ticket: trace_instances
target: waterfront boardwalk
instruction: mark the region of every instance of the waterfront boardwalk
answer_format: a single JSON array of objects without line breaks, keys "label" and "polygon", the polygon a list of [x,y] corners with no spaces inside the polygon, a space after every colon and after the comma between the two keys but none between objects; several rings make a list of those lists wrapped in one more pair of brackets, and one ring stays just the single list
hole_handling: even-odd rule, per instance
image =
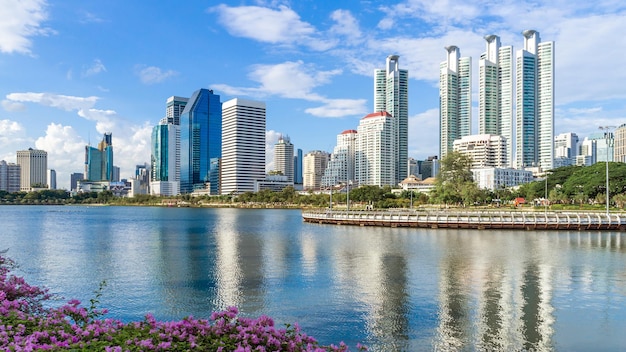
[{"label": "waterfront boardwalk", "polygon": [[455,210],[437,211],[411,211],[407,210],[391,211],[382,210],[378,211],[350,211],[325,209],[327,210],[303,210],[302,215],[304,221],[309,223],[344,225],[398,227],[473,229],[514,229],[537,230],[607,230],[622,231],[626,230],[626,213],[587,212],[521,211],[459,211]]}]

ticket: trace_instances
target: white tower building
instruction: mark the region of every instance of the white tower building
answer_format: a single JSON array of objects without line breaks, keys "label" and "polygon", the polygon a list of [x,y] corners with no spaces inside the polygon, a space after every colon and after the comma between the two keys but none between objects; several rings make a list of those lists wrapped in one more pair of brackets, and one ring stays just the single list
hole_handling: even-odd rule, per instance
[{"label": "white tower building", "polygon": [[255,182],[265,179],[265,142],[266,120],[266,104],[261,102],[236,98],[222,103],[222,150],[221,173],[221,194],[238,194],[255,191]]},{"label": "white tower building", "polygon": [[458,47],[454,46],[450,46],[445,48],[447,52],[447,60],[440,64],[440,156],[443,157],[448,153],[453,150],[453,142],[458,139],[471,134],[471,57],[460,57],[460,51]]},{"label": "white tower building", "polygon": [[288,136],[281,135],[278,140],[274,147],[274,168],[276,171],[280,171],[283,175],[287,177],[287,182],[293,185],[294,181],[294,147],[290,140]]},{"label": "white tower building", "polygon": [[522,168],[532,166],[539,166],[546,171],[553,167],[554,153],[554,42],[541,42],[538,31],[527,30],[522,33],[524,37],[524,49],[517,51],[516,58],[516,168]]},{"label": "white tower building", "polygon": [[322,186],[330,186],[349,183],[355,180],[355,147],[357,135],[357,130],[346,130],[337,136],[337,143],[332,153],[331,158],[322,178]]},{"label": "white tower building", "polygon": [[507,166],[513,166],[513,125],[514,111],[513,107],[514,97],[513,46],[501,46],[499,37],[495,35],[489,35],[484,37],[487,43],[486,48],[479,61],[479,120],[478,133],[498,135],[505,137],[507,144]]},{"label": "white tower building", "polygon": [[[384,111],[369,114],[362,118],[357,130],[357,136],[355,162],[355,179],[359,185],[376,185],[381,186],[398,184],[395,179],[396,173],[396,164],[393,157],[396,154],[397,146],[393,144],[394,123],[392,115]],[[406,161],[401,167],[406,171]]]},{"label": "white tower building", "polygon": [[472,168],[487,168],[491,167],[498,168],[507,168],[506,157],[506,151],[507,149],[506,140],[502,135],[482,134],[480,135],[474,135],[466,136],[454,142],[454,150],[469,156],[472,160]]},{"label": "white tower building", "polygon": [[29,148],[28,150],[17,151],[17,164],[20,165],[21,171],[20,181],[21,191],[31,191],[34,186],[42,187],[46,187],[47,183],[47,153],[46,151]]},{"label": "white tower building", "polygon": [[393,135],[389,137],[395,140],[394,144],[397,146],[397,152],[393,157],[395,165],[394,167],[396,174],[394,177],[397,183],[403,180],[407,177],[407,172],[406,165],[408,157],[408,70],[399,68],[399,55],[389,55],[386,60],[386,69],[375,69],[374,90],[374,112],[381,112],[386,111],[394,117],[394,130]]}]

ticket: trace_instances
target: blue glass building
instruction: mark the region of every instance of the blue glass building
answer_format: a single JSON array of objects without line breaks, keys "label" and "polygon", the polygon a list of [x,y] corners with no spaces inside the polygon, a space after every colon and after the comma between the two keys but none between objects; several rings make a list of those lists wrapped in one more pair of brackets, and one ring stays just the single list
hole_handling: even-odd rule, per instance
[{"label": "blue glass building", "polygon": [[180,140],[181,152],[180,193],[190,193],[197,189],[205,189],[207,183],[210,183],[210,194],[219,195],[219,160],[221,156],[222,136],[222,109],[219,95],[214,94],[212,90],[200,89],[193,93],[180,117],[181,138]]},{"label": "blue glass building", "polygon": [[85,171],[84,175],[86,180],[95,181],[113,181],[113,157],[112,134],[109,132],[104,134],[103,140],[98,144],[98,148],[87,146],[85,148]]},{"label": "blue glass building", "polygon": [[296,154],[294,158],[294,184],[302,184],[303,182],[303,172],[302,168],[303,164],[302,165],[303,159],[303,153],[302,149],[297,149]]}]

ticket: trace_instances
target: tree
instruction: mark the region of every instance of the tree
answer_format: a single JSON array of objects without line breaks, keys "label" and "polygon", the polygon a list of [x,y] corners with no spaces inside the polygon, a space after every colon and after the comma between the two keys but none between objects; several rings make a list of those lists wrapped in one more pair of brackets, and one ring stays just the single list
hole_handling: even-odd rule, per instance
[{"label": "tree", "polygon": [[440,171],[436,178],[435,187],[433,194],[433,199],[446,204],[454,203],[463,204],[470,204],[480,199],[480,191],[474,182],[471,170],[472,161],[470,157],[459,152],[454,151],[441,158]]}]

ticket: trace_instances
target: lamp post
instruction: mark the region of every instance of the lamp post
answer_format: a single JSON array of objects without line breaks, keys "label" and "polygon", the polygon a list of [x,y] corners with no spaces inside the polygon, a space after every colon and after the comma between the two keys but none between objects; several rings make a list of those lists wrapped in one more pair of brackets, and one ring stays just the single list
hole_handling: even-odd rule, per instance
[{"label": "lamp post", "polygon": [[604,134],[605,139],[606,143],[606,159],[605,163],[606,169],[606,212],[607,218],[609,215],[609,200],[610,202],[609,193],[609,169],[608,165],[609,159],[609,139],[610,141],[609,135],[610,131],[616,126],[600,126],[599,128],[600,130],[605,131]]}]

